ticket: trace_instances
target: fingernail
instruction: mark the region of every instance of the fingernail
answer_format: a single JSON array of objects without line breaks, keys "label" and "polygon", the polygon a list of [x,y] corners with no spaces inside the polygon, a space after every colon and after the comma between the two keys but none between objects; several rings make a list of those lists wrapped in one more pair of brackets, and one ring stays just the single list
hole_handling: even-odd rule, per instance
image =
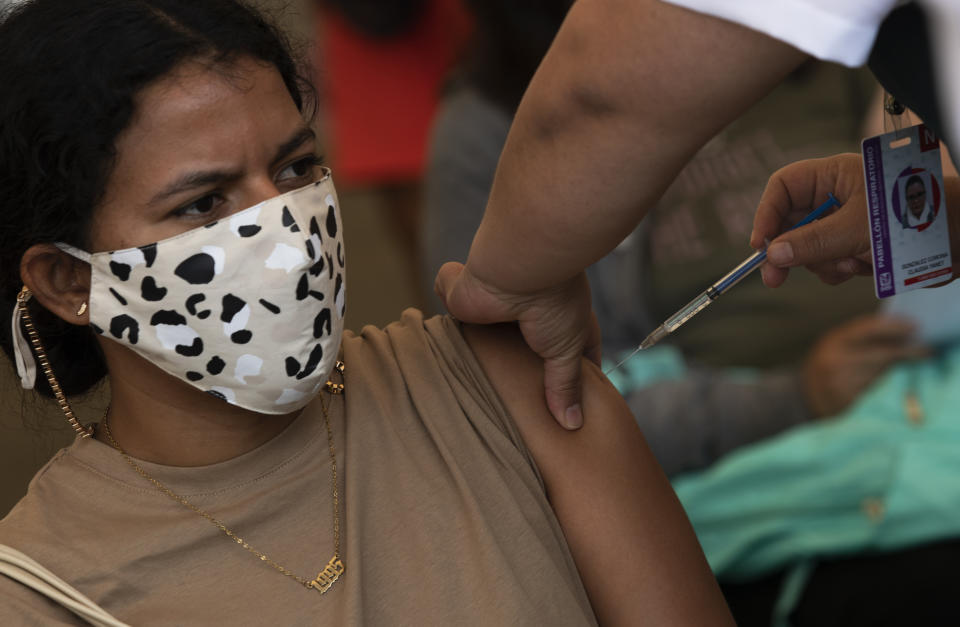
[{"label": "fingernail", "polygon": [[776,265],[786,265],[792,262],[794,258],[794,253],[791,244],[786,242],[779,242],[770,246],[767,250],[767,257],[770,262]]},{"label": "fingernail", "polygon": [[855,274],[858,268],[858,265],[856,261],[851,259],[847,259],[838,262],[837,267],[838,271],[848,274]]},{"label": "fingernail", "polygon": [[765,286],[769,287],[768,274],[767,265],[763,265],[760,270],[761,276],[762,281]]},{"label": "fingernail", "polygon": [[565,412],[565,429],[574,430],[581,428],[583,424],[583,417],[581,407],[578,403],[567,408]]}]

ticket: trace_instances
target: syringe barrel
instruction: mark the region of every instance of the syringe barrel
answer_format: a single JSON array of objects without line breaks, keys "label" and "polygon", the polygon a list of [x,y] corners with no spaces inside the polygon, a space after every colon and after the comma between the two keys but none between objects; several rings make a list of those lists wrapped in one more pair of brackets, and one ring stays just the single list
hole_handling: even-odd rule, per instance
[{"label": "syringe barrel", "polygon": [[753,254],[723,277],[713,284],[710,289],[714,291],[713,298],[723,294],[743,279],[748,276],[765,262],[767,257],[766,250],[762,250]]},{"label": "syringe barrel", "polygon": [[708,306],[712,302],[713,298],[705,291],[700,294],[695,298],[665,321],[662,326],[666,328],[667,331],[671,333],[681,326],[691,318]]}]

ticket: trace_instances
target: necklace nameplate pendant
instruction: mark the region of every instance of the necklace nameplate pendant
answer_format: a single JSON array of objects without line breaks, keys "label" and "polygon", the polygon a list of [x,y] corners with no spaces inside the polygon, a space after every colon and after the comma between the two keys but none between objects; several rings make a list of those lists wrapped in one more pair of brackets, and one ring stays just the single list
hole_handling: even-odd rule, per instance
[{"label": "necklace nameplate pendant", "polygon": [[316,578],[307,584],[308,587],[316,589],[321,594],[326,593],[345,571],[344,565],[338,556],[334,556]]}]

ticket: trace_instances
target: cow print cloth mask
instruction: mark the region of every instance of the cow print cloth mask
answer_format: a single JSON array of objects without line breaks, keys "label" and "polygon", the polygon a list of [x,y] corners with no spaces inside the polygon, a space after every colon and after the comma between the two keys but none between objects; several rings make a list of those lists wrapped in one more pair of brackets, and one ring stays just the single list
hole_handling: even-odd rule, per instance
[{"label": "cow print cloth mask", "polygon": [[[57,247],[91,265],[90,324],[95,332],[123,344],[162,369],[197,388],[237,406],[265,414],[283,414],[302,408],[316,395],[334,367],[342,335],[345,300],[345,264],[340,214],[330,173],[327,169],[322,179],[214,222],[153,244],[124,250],[91,254],[60,243]],[[26,387],[28,377],[20,373]]]}]

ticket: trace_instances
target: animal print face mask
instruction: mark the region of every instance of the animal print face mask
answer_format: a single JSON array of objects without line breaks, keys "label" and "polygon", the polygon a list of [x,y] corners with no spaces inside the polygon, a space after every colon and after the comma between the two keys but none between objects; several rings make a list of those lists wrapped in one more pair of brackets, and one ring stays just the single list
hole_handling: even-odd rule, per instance
[{"label": "animal print face mask", "polygon": [[341,341],[345,300],[345,266],[340,215],[329,169],[320,181],[271,199],[207,225],[150,245],[124,250],[91,254],[58,243],[60,249],[91,264],[92,272],[89,312],[94,331],[124,344],[159,367],[195,387],[235,405],[266,414],[284,414],[305,406],[317,393],[333,369]]}]

